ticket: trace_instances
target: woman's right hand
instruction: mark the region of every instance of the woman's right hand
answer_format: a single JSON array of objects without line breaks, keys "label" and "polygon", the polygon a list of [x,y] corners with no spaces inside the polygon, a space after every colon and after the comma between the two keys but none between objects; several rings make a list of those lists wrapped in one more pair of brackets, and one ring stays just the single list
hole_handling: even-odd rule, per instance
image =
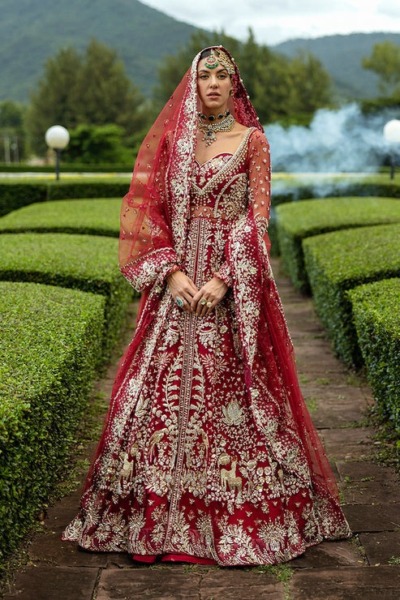
[{"label": "woman's right hand", "polygon": [[175,301],[178,296],[184,301],[184,305],[182,309],[188,312],[193,312],[190,306],[193,297],[198,291],[198,289],[194,283],[184,272],[179,270],[172,273],[167,277],[167,285]]}]

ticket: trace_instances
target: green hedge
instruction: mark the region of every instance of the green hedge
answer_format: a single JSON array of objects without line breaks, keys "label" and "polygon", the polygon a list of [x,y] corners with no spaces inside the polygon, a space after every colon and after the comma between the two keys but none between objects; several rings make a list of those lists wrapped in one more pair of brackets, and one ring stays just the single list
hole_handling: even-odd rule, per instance
[{"label": "green hedge", "polygon": [[0,282],[0,312],[2,316],[0,346],[0,473],[0,560],[13,550],[36,517],[57,478],[62,472],[72,444],[77,425],[86,404],[101,349],[105,302],[105,297],[80,291],[30,283]]},{"label": "green hedge", "polygon": [[10,181],[2,180],[0,183],[0,216],[6,215],[10,212],[22,207],[37,202],[43,202],[47,200],[73,199],[90,198],[121,198],[125,195],[129,188],[129,178],[103,178],[99,177],[95,179],[66,179],[58,182],[54,181],[42,180],[36,181],[32,184],[32,178],[27,181],[16,180]]},{"label": "green hedge", "polygon": [[106,324],[104,336],[104,361],[108,358],[113,347],[118,338],[120,329],[125,319],[127,307],[133,296],[133,289],[123,277],[118,269],[118,240],[106,237],[84,235],[24,233],[20,234],[0,234],[0,280],[17,281],[29,281],[74,288],[106,296]]},{"label": "green hedge", "polygon": [[306,267],[317,311],[333,342],[335,352],[349,365],[358,367],[361,363],[361,357],[354,325],[352,318],[351,304],[346,292],[360,284],[395,277],[400,274],[400,225],[382,225],[373,227],[365,227],[328,233],[305,239],[303,245]]},{"label": "green hedge", "polygon": [[7,215],[0,219],[0,233],[9,232],[56,232],[88,234],[115,237],[119,237],[119,215],[121,204],[121,198],[115,199],[64,200],[36,203],[22,208]]},{"label": "green hedge", "polygon": [[[64,173],[125,173],[130,174],[132,171],[132,164],[120,165],[122,164],[88,164],[68,163],[61,161],[61,175]],[[35,173],[55,173],[55,166],[47,165],[32,165],[20,163],[16,164],[15,163],[11,164],[0,163],[0,173],[24,173],[28,172]],[[134,157],[132,157],[132,162],[133,164]]]},{"label": "green hedge", "polygon": [[348,292],[352,305],[355,325],[361,350],[367,369],[367,375],[375,396],[380,413],[392,422],[396,430],[400,435],[400,289],[400,279],[388,279],[388,280],[360,286]]},{"label": "green hedge", "polygon": [[277,208],[277,223],[279,246],[284,267],[296,288],[303,292],[309,292],[309,284],[304,262],[304,257],[302,247],[302,239],[330,231],[377,224],[386,224],[400,222],[400,201],[395,199],[368,197],[363,198],[353,197],[345,198],[328,198],[321,200],[310,200],[282,205]]},{"label": "green hedge", "polygon": [[47,184],[43,182],[41,183],[37,182],[33,183],[29,182],[24,182],[14,183],[1,181],[0,184],[0,216],[4,215],[12,211],[32,203],[41,202],[45,201],[47,197]]}]

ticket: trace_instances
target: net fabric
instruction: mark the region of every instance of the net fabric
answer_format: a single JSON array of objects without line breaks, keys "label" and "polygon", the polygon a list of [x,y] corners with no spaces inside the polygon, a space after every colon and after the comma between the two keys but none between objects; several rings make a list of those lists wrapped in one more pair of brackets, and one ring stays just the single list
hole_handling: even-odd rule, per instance
[{"label": "net fabric", "polygon": [[[190,175],[193,163],[195,148],[197,113],[200,108],[197,92],[197,67],[202,51],[196,55],[191,66],[166,104],[141,145],[135,165],[129,190],[122,202],[120,217],[119,265],[122,273],[138,291],[142,291],[163,278],[172,266],[181,262],[183,254],[189,208],[188,204]],[[234,93],[229,102],[229,109],[237,121],[247,127],[255,127],[263,131],[241,79],[239,71],[228,51],[223,49],[234,65],[234,72],[231,77]]]}]

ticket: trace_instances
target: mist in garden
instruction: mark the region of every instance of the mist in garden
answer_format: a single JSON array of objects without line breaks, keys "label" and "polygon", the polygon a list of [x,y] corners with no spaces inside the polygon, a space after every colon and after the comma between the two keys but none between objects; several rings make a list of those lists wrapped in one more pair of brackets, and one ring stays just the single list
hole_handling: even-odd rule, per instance
[{"label": "mist in garden", "polygon": [[309,127],[295,125],[285,128],[278,124],[272,124],[264,127],[271,146],[272,165],[273,171],[334,173],[345,172],[372,173],[378,170],[384,158],[390,150],[383,136],[383,127],[387,121],[398,116],[396,112],[390,109],[386,109],[378,114],[370,115],[363,114],[358,104],[352,103],[337,110],[321,109],[316,112]]}]

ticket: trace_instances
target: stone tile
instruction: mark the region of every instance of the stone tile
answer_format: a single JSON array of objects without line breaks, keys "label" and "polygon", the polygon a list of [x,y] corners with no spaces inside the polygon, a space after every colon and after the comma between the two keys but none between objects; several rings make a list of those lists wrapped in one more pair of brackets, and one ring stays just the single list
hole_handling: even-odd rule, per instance
[{"label": "stone tile", "polygon": [[186,568],[180,565],[175,565],[171,568],[161,566],[138,568],[133,571],[129,569],[108,569],[102,572],[100,577],[96,600],[124,600],[136,598],[149,598],[153,600],[186,600],[199,597],[199,589],[202,576],[201,570]]},{"label": "stone tile", "polygon": [[355,566],[360,567],[366,565],[358,549],[350,540],[338,540],[336,541],[325,541],[315,546],[308,548],[304,554],[291,561],[290,566],[296,569],[312,568],[317,569],[334,567],[351,566]]},{"label": "stone tile", "polygon": [[345,428],[326,429],[322,430],[320,434],[326,451],[333,460],[352,460],[367,457],[371,454],[373,446],[370,437],[373,434],[369,428]]},{"label": "stone tile", "polygon": [[108,555],[104,553],[90,552],[80,549],[76,543],[70,542],[63,542],[58,531],[50,531],[35,538],[27,551],[31,561],[38,565],[44,564],[56,566],[77,567],[104,567],[107,565]]},{"label": "stone tile", "polygon": [[387,600],[398,600],[400,587],[400,567],[376,567],[358,568],[352,567],[336,569],[297,570],[289,584],[289,596],[291,600],[374,600],[380,598]]},{"label": "stone tile", "polygon": [[203,576],[200,589],[199,600],[253,600],[257,599],[278,600],[284,600],[285,596],[283,584],[278,582],[275,576],[267,572],[258,573],[256,568],[246,571],[239,567],[233,568],[213,569]]},{"label": "stone tile", "polygon": [[344,504],[342,507],[351,528],[354,533],[371,532],[394,531],[398,530],[400,525],[400,504],[376,504],[372,505],[364,504]]},{"label": "stone tile", "polygon": [[3,596],[3,600],[55,600],[59,598],[63,600],[91,600],[98,575],[98,568],[86,568],[50,567],[39,566],[37,567],[31,567],[17,576],[12,590]]},{"label": "stone tile", "polygon": [[[393,468],[381,465],[371,461],[351,461],[345,462],[339,461],[337,465],[338,470],[342,478],[349,477],[353,480],[357,481],[361,481],[366,478],[372,478],[377,481],[384,482],[391,482],[395,483],[400,487],[400,479]],[[398,495],[398,501],[400,501],[400,495]]]},{"label": "stone tile", "polygon": [[399,484],[394,482],[385,482],[372,480],[370,481],[356,481],[348,483],[342,483],[342,490],[346,504],[367,504],[399,503]]},{"label": "stone tile", "polygon": [[366,556],[370,564],[374,565],[378,563],[383,564],[388,564],[389,560],[393,557],[400,559],[400,530],[394,532],[366,533],[361,533],[359,537],[361,544],[365,550]]}]

